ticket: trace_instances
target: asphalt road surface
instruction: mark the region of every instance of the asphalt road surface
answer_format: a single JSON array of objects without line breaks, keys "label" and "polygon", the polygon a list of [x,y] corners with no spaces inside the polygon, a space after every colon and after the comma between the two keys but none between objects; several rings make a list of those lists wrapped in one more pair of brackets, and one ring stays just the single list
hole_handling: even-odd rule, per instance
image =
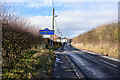
[{"label": "asphalt road surface", "polygon": [[64,54],[67,55],[70,59],[81,72],[85,77],[85,78],[98,80],[99,79],[103,79],[101,80],[105,79],[106,80],[106,79],[111,80],[120,80],[120,67],[119,69],[120,60],[113,59],[108,57],[102,56],[104,55],[99,55],[91,53],[87,53],[89,52],[83,50],[79,50],[66,43],[62,49],[67,52]]},{"label": "asphalt road surface", "polygon": [[52,73],[52,79],[55,79],[53,78],[58,79],[58,78],[61,79],[67,79],[65,78],[70,79],[77,79],[78,78],[75,73],[69,61],[66,56],[67,55],[63,55],[65,54],[61,52],[56,52],[55,56],[56,54],[56,59],[54,67]]}]

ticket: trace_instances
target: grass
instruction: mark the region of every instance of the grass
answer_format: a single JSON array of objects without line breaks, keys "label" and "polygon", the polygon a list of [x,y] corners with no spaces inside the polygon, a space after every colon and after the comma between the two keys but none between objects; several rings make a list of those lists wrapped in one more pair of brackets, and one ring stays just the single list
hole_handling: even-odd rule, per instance
[{"label": "grass", "polygon": [[88,31],[89,32],[86,32],[77,36],[78,37],[73,38],[72,43],[72,45],[78,48],[88,50],[101,54],[112,57],[120,59],[119,54],[120,56],[118,49],[118,44],[119,40],[118,36],[119,37],[118,33],[119,31],[118,32],[119,26],[118,28],[118,23],[109,23],[111,24],[106,24],[99,26],[98,27]]},{"label": "grass", "polygon": [[103,55],[109,56],[115,58],[120,59],[119,56],[118,47],[116,46],[115,45],[113,49],[113,47],[109,47],[108,45],[96,45],[88,44],[81,46],[81,44],[74,44],[75,47],[80,49],[84,49],[90,51]]},{"label": "grass", "polygon": [[[49,50],[46,49],[42,50],[40,49],[41,43],[41,37],[44,36],[39,34],[39,30],[34,29],[34,25],[31,25],[29,21],[24,18],[19,16],[17,16],[13,14],[14,12],[12,8],[9,4],[5,3],[0,4],[1,6],[2,4],[2,15],[0,15],[2,18],[2,78],[6,80],[11,79],[11,78],[14,79],[18,80],[25,79],[45,78],[48,78],[49,76],[50,71],[53,63],[54,63],[54,58],[55,56],[52,52],[50,55]],[[54,42],[54,44],[56,44],[57,45],[59,43]],[[43,41],[43,45],[45,43],[47,43]],[[46,44],[49,45],[49,43]]]},{"label": "grass", "polygon": [[10,67],[11,66],[7,67],[4,67],[3,70],[2,78],[5,79],[34,79],[45,78],[49,78],[49,75],[51,71],[52,66],[54,62],[55,56],[53,53],[49,53],[49,50],[42,50],[42,51],[38,49],[36,50],[31,50],[25,53],[24,55],[20,56],[18,63],[15,65],[14,64],[14,68]]}]

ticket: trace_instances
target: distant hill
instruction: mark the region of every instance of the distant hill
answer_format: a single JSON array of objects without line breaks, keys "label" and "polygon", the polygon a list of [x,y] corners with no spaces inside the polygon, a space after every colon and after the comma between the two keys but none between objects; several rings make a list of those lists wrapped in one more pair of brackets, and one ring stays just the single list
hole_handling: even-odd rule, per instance
[{"label": "distant hill", "polygon": [[106,24],[99,26],[98,27],[88,31],[73,38],[72,43],[72,45],[78,48],[86,49],[91,51],[96,52],[101,54],[106,55],[117,58],[118,57],[117,53],[118,55],[118,23],[112,23],[110,24]]}]

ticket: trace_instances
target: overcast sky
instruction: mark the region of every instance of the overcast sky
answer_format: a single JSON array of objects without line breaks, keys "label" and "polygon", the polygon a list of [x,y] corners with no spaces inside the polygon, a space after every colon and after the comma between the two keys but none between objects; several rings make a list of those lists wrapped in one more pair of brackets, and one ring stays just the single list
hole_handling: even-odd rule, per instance
[{"label": "overcast sky", "polygon": [[[56,35],[57,33],[57,29],[59,28],[63,35],[63,36],[67,37],[72,38],[89,30],[103,24],[112,22],[117,21],[118,17],[118,1],[120,0],[55,0],[54,3],[55,10],[55,14],[59,16],[55,18],[55,25]],[[34,2],[29,0],[24,1],[22,0],[6,0],[9,2],[13,2],[14,5],[15,3],[16,9],[16,14],[21,14],[30,21],[31,21],[31,24],[35,25],[35,28],[39,30],[40,29],[42,29],[47,28],[52,29],[52,2],[47,0],[35,0]]]}]

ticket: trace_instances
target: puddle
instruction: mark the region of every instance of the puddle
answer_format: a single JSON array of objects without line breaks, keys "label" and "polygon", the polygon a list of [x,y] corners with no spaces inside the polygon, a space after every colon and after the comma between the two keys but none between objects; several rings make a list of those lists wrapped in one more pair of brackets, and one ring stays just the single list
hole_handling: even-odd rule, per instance
[{"label": "puddle", "polygon": [[56,78],[60,78],[60,76],[56,76]]},{"label": "puddle", "polygon": [[[55,78],[71,78],[76,77],[76,76],[72,69],[70,64],[69,64],[67,60],[66,62],[66,57],[61,53],[62,54],[56,54],[56,58],[54,66],[53,71],[52,77]],[[66,71],[69,70],[71,71]]]},{"label": "puddle", "polygon": [[56,57],[56,63],[59,63],[60,61],[60,59]]}]

